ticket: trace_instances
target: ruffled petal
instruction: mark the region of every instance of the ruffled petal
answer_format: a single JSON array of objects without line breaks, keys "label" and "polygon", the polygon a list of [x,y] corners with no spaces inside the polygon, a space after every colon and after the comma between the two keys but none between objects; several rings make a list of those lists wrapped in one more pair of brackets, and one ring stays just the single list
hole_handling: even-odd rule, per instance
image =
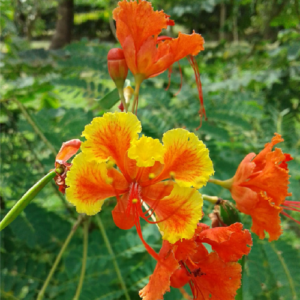
[{"label": "ruffled petal", "polygon": [[149,278],[149,282],[139,293],[140,297],[145,300],[154,300],[163,299],[163,296],[166,291],[170,291],[170,278],[173,273],[179,268],[179,265],[176,259],[175,259],[173,251],[172,252],[173,245],[172,245],[165,240],[158,256],[162,259],[157,264],[153,273]]},{"label": "ruffled petal", "polygon": [[165,150],[163,146],[158,139],[154,139],[150,137],[143,136],[138,140],[133,140],[130,147],[128,151],[128,157],[136,161],[136,165],[139,167],[150,167],[154,165],[156,161],[163,163],[163,159]]},{"label": "ruffled petal", "polygon": [[127,155],[127,150],[129,149],[131,141],[138,138],[138,134],[141,130],[141,123],[133,113],[114,112],[116,113],[107,113],[100,117],[94,118],[91,124],[87,125],[82,135],[88,140],[83,143],[81,148],[83,152],[89,160],[96,160],[99,162],[105,161],[110,158],[116,162],[122,173],[126,176],[126,171],[124,167],[124,156]]},{"label": "ruffled petal", "polygon": [[181,33],[180,32],[178,38],[165,41],[161,43],[164,44],[165,43],[169,45],[170,49],[169,51],[173,54],[173,58],[174,62],[175,62],[187,56],[188,55],[193,55],[193,56],[197,55],[200,51],[204,50],[204,41],[203,37],[199,34],[198,34],[194,32],[193,33],[189,35]]},{"label": "ruffled petal", "polygon": [[255,176],[251,177],[248,181],[240,184],[241,185],[249,188],[257,192],[265,191],[268,196],[272,198],[272,203],[278,206],[284,202],[287,196],[292,195],[288,193],[289,175],[288,170],[280,166],[281,162],[284,162],[286,157],[284,153],[278,147],[274,151],[267,154],[265,160],[265,165],[262,171]]},{"label": "ruffled petal", "polygon": [[179,261],[183,261],[192,256],[196,254],[198,246],[194,239],[194,238],[192,239],[188,239],[190,240],[184,239],[175,243],[175,244],[177,247],[175,253],[175,258]]},{"label": "ruffled petal", "polygon": [[153,207],[155,212],[157,221],[162,234],[162,238],[169,241],[171,244],[183,238],[188,239],[192,238],[198,222],[202,215],[202,209],[203,201],[201,195],[197,190],[178,186],[179,185],[174,185],[173,189],[170,195],[161,199],[154,201],[147,199],[146,203],[151,207]]},{"label": "ruffled petal", "polygon": [[266,162],[266,158],[267,154],[271,152],[274,145],[284,141],[280,134],[276,133],[275,133],[270,143],[266,143],[265,146],[265,147],[253,160],[254,164],[255,162],[256,167],[254,171],[255,172],[264,168]]},{"label": "ruffled petal", "polygon": [[258,201],[257,193],[249,188],[240,186],[240,184],[248,180],[249,176],[252,174],[255,167],[255,163],[251,162],[255,156],[255,153],[250,153],[245,157],[239,165],[234,178],[232,186],[230,190],[233,199],[235,200],[238,210],[249,215],[249,211],[253,209],[256,205]]},{"label": "ruffled petal", "polygon": [[201,274],[199,276],[191,275],[193,281],[196,287],[196,300],[221,300],[234,300],[237,290],[241,284],[241,266],[239,263],[231,262],[223,262],[217,254],[218,253],[213,252],[206,257],[204,257],[202,261],[197,264],[200,269]]},{"label": "ruffled petal", "polygon": [[57,161],[61,161],[66,162],[74,155],[76,154],[80,147],[81,143],[82,142],[78,139],[74,139],[63,143],[57,155],[55,160]]},{"label": "ruffled petal", "polygon": [[271,204],[273,200],[262,193],[258,194],[259,200],[258,204],[256,206],[253,210],[249,212],[252,218],[252,225],[251,229],[254,233],[258,235],[260,239],[264,239],[266,230],[269,234],[269,241],[277,240],[282,233],[282,229],[280,223],[280,213],[282,210],[282,208]]},{"label": "ruffled petal", "polygon": [[150,2],[144,1],[132,1],[128,2],[125,0],[119,2],[117,8],[113,12],[113,16],[116,21],[117,32],[117,36],[123,48],[123,44],[126,37],[131,36],[134,42],[136,50],[139,50],[141,46],[148,38],[152,36],[156,36],[160,33],[162,29],[166,28],[169,24],[169,16],[162,11],[154,11],[152,6]]},{"label": "ruffled petal", "polygon": [[75,205],[78,213],[85,213],[88,215],[94,215],[100,211],[105,199],[112,196],[115,196],[117,188],[119,194],[124,193],[128,187],[128,184],[122,175],[117,170],[110,170],[109,176],[106,167],[106,163],[89,162],[84,154],[81,153],[74,158],[72,167],[67,174],[66,183],[68,187],[66,190],[66,197],[68,201]]},{"label": "ruffled petal", "polygon": [[223,261],[227,262],[232,261],[237,261],[244,255],[248,255],[251,249],[249,246],[252,246],[252,240],[250,232],[247,230],[243,230],[243,225],[240,223],[236,223],[226,227],[220,227],[204,230],[198,235],[197,242],[206,243],[210,244],[213,250],[215,250]]},{"label": "ruffled petal", "polygon": [[183,129],[174,129],[165,133],[163,137],[163,141],[166,151],[164,157],[165,168],[159,178],[160,180],[174,176],[176,181],[179,185],[185,187],[192,186],[199,188],[206,184],[210,176],[214,173],[212,161],[209,156],[209,152],[203,143],[195,134]]}]

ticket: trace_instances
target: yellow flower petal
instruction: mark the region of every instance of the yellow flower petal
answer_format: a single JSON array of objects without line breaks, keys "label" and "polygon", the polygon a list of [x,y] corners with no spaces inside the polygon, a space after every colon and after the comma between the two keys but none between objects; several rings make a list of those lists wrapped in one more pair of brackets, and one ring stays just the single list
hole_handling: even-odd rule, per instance
[{"label": "yellow flower petal", "polygon": [[125,191],[128,185],[123,176],[118,171],[114,169],[107,171],[106,165],[105,161],[100,163],[88,161],[86,155],[81,153],[74,158],[72,167],[67,174],[66,183],[68,187],[66,190],[66,199],[74,205],[75,205],[78,213],[85,213],[88,215],[94,215],[100,211],[105,199],[115,195],[115,189],[117,188],[120,194]]},{"label": "yellow flower petal", "polygon": [[150,137],[147,137],[143,136],[138,140],[134,140],[131,142],[131,146],[128,151],[128,157],[132,159],[136,160],[138,168],[139,167],[150,167],[154,165],[156,161],[163,163],[163,159],[164,153],[165,151],[163,146],[158,139],[154,139]]},{"label": "yellow flower petal", "polygon": [[152,201],[148,198],[146,202],[149,206],[155,208],[155,213],[157,221],[161,221],[158,225],[162,234],[162,238],[169,241],[171,244],[183,238],[188,239],[192,238],[198,223],[202,216],[202,208],[203,202],[201,194],[195,189],[185,187],[181,187],[175,184],[170,195],[163,198]]},{"label": "yellow flower petal", "polygon": [[130,146],[131,141],[138,138],[138,134],[141,130],[141,123],[133,113],[116,112],[114,113],[107,113],[100,117],[94,118],[91,124],[87,125],[82,135],[88,140],[82,144],[81,148],[83,153],[87,156],[89,160],[97,160],[98,162],[105,161],[109,158],[113,159],[120,169],[123,174],[124,172],[124,157]]},{"label": "yellow flower petal", "polygon": [[166,151],[164,157],[164,161],[165,167],[161,175],[159,176],[160,180],[170,177],[175,179],[180,186],[187,187],[192,186],[196,188],[199,188],[206,184],[210,176],[214,173],[212,161],[209,156],[209,152],[205,145],[198,138],[195,134],[183,129],[174,129],[165,133],[163,137],[163,141]]}]

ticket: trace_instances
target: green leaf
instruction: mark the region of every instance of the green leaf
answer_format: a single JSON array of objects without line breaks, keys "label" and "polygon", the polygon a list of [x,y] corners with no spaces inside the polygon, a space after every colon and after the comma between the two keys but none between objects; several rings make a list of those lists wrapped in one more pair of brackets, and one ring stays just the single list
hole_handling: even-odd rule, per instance
[{"label": "green leaf", "polygon": [[98,100],[99,105],[102,109],[106,109],[107,110],[113,107],[120,99],[118,92],[118,91],[115,87],[115,89],[105,95],[102,99]]}]

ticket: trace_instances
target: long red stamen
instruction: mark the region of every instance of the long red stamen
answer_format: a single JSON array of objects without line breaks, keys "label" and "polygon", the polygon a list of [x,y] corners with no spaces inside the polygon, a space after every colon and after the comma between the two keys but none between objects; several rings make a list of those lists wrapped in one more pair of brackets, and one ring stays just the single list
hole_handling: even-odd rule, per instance
[{"label": "long red stamen", "polygon": [[300,212],[300,209],[297,209],[290,206],[290,207],[281,206],[282,208],[286,210],[290,210]]},{"label": "long red stamen", "polygon": [[195,129],[198,130],[202,125],[202,118],[204,115],[205,119],[206,120],[207,120],[206,113],[204,106],[204,102],[203,98],[202,87],[198,65],[195,59],[192,55],[188,55],[187,58],[194,71],[196,83],[197,86],[200,103],[200,108],[199,112],[200,120],[200,125]]},{"label": "long red stamen", "polygon": [[[139,217],[137,211],[138,210],[134,210],[136,211],[136,219],[135,226],[138,234],[141,240],[149,254],[156,260],[159,261],[161,260],[157,253],[155,252],[153,248],[149,246],[145,240],[144,241],[143,237],[140,224]],[[139,204],[134,204],[134,206],[138,205]]]},{"label": "long red stamen", "polygon": [[288,214],[286,212],[282,211],[281,214],[285,215],[285,216],[294,221],[298,224],[300,225],[300,221],[297,220],[292,217]]},{"label": "long red stamen", "polygon": [[293,201],[285,200],[283,204],[284,205],[288,206],[292,205],[293,206],[300,207],[300,202],[298,201]]}]

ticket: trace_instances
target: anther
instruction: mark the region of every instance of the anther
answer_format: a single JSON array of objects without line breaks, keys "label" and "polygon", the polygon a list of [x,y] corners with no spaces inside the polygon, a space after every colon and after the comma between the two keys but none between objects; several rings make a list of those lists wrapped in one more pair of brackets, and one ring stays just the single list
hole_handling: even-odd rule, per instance
[{"label": "anther", "polygon": [[113,182],[113,178],[109,177],[107,178],[106,179],[106,184],[112,184]]},{"label": "anther", "polygon": [[170,178],[174,180],[175,178],[175,172],[171,171],[169,174]]},{"label": "anther", "polygon": [[134,198],[133,200],[132,198],[132,203],[134,204],[138,203],[138,199]]},{"label": "anther", "polygon": [[107,163],[107,168],[108,170],[112,169],[115,165],[115,162],[111,160],[108,160]]},{"label": "anther", "polygon": [[149,175],[149,179],[151,179],[151,180],[155,178],[155,174],[154,173],[150,173]]}]

